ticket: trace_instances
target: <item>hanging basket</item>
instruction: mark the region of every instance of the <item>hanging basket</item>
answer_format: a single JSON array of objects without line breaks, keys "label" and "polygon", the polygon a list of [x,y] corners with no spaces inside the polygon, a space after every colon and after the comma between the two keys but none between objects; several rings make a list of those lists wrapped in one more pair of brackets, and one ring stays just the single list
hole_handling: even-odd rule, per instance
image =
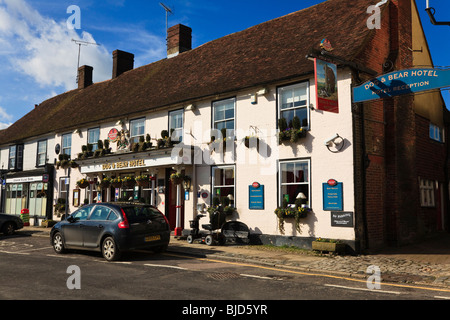
[{"label": "hanging basket", "polygon": [[120,178],[116,178],[111,181],[111,185],[115,188],[121,188],[122,186],[122,180]]},{"label": "hanging basket", "polygon": [[175,173],[170,176],[170,179],[173,184],[178,185],[182,183],[184,179],[184,175],[180,173]]},{"label": "hanging basket", "polygon": [[136,185],[136,181],[134,177],[127,177],[123,178],[123,186],[126,188],[132,188]]},{"label": "hanging basket", "polygon": [[77,186],[82,189],[86,189],[89,185],[89,181],[85,180],[87,179],[83,179],[77,182]]}]

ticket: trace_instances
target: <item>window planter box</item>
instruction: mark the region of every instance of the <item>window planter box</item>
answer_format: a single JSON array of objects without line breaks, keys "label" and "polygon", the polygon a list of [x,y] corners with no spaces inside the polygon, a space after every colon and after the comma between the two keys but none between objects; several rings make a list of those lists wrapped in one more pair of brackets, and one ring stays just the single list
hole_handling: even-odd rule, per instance
[{"label": "window planter box", "polygon": [[345,252],[345,247],[347,246],[343,243],[323,242],[317,241],[313,241],[312,244],[312,249],[316,251],[327,252],[334,252],[339,254]]}]

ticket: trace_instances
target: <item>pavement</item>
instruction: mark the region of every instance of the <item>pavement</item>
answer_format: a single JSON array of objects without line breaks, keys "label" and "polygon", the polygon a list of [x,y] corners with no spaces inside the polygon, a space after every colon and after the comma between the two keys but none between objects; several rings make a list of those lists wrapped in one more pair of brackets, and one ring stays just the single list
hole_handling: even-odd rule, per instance
[{"label": "pavement", "polygon": [[[366,279],[371,275],[367,272],[370,266],[380,267],[382,283],[398,283],[412,285],[424,285],[450,289],[450,233],[441,233],[428,238],[419,243],[401,247],[390,247],[379,251],[361,255],[336,255],[295,248],[283,248],[261,245],[250,245],[228,244],[224,246],[208,246],[199,243],[189,244],[182,238],[172,237],[168,250],[169,253],[180,254],[209,259],[258,265],[275,268],[292,270],[312,274],[323,274],[349,278]],[[19,233],[28,233],[33,236],[49,237],[51,228],[33,227],[25,227]]]}]

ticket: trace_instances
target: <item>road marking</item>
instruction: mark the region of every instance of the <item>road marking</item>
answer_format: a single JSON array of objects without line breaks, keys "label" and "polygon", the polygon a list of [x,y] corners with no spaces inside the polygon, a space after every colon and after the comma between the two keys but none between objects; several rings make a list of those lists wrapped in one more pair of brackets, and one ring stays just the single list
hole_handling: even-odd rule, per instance
[{"label": "road marking", "polygon": [[271,277],[260,276],[244,274],[240,274],[240,276],[245,277],[260,279],[267,280],[274,280],[281,281],[281,279],[279,279]]},{"label": "road marking", "polygon": [[390,291],[380,290],[376,290],[365,288],[359,288],[351,287],[336,285],[329,284],[325,284],[324,286],[329,287],[333,287],[338,288],[351,290],[366,291],[375,293],[379,293],[394,294],[398,295],[402,294],[400,292]]},{"label": "road marking", "polygon": [[30,255],[29,253],[17,252],[16,252],[0,251],[0,253],[10,254],[19,255]]},{"label": "road marking", "polygon": [[[367,283],[367,280],[362,280],[358,279],[332,275],[315,273],[310,273],[298,271],[269,267],[242,263],[223,261],[225,260],[217,260],[205,258],[200,258],[187,255],[178,254],[174,254],[164,253],[163,255],[183,258],[188,259],[226,264],[243,266],[275,271],[300,275],[322,277],[343,280],[362,283]],[[388,283],[383,283],[384,286],[390,286],[403,288],[425,290],[430,291],[449,292],[450,294],[450,289],[444,289],[415,286],[398,284]]]},{"label": "road marking", "polygon": [[439,299],[441,299],[450,300],[450,297],[436,296],[434,296],[434,298]]},{"label": "road marking", "polygon": [[181,270],[188,270],[188,269],[176,266],[165,265],[151,264],[143,264],[146,266],[152,267],[167,268]]},{"label": "road marking", "polygon": [[133,262],[123,261],[115,261],[99,260],[95,260],[96,262],[109,263],[114,264],[118,264],[131,265],[132,263]]}]

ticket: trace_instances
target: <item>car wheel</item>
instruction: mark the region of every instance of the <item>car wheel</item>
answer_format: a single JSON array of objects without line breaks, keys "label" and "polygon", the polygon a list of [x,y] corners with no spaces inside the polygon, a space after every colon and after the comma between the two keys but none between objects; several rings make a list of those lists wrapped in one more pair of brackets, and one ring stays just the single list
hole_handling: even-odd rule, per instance
[{"label": "car wheel", "polygon": [[14,234],[15,228],[13,223],[9,222],[7,222],[3,227],[2,231],[5,235],[9,236]]},{"label": "car wheel", "polygon": [[120,259],[120,253],[119,249],[116,244],[116,243],[112,237],[108,237],[106,238],[105,238],[102,244],[102,254],[104,258],[108,261],[115,261]]},{"label": "car wheel", "polygon": [[205,244],[209,246],[210,246],[214,245],[214,241],[215,243],[213,236],[211,235],[207,235],[205,238]]},{"label": "car wheel", "polygon": [[192,235],[188,235],[187,238],[187,242],[188,244],[192,244],[194,240],[193,236]]},{"label": "car wheel", "polygon": [[52,240],[52,245],[54,249],[54,250],[57,254],[61,254],[65,252],[63,237],[62,237],[61,233],[58,232],[54,234]]}]

